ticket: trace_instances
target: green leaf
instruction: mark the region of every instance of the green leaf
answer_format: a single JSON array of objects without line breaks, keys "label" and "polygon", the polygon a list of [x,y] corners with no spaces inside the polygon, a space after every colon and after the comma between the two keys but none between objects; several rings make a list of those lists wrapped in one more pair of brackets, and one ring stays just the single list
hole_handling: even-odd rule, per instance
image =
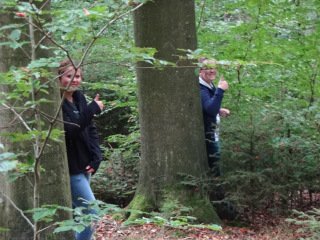
[{"label": "green leaf", "polygon": [[9,39],[10,39],[14,41],[18,41],[20,38],[21,34],[21,30],[20,29],[17,29],[13,30],[9,36],[8,35]]},{"label": "green leaf", "polygon": [[34,221],[38,222],[39,221],[51,221],[53,217],[56,213],[57,209],[57,207],[55,207],[49,208],[46,207],[42,208],[38,208],[30,210],[30,212],[33,212],[33,217]]},{"label": "green leaf", "polygon": [[[15,169],[18,163],[18,161],[14,161],[16,160],[12,161],[0,161],[0,172],[7,172],[12,170]],[[0,158],[2,157],[1,155],[3,154],[0,154]]]},{"label": "green leaf", "polygon": [[37,60],[31,62],[28,66],[29,69],[38,68],[46,67],[55,68],[59,66],[59,61],[58,63],[57,59],[53,58],[41,58]]},{"label": "green leaf", "polygon": [[216,231],[221,231],[222,229],[222,227],[218,225],[214,224],[210,224],[212,225],[205,225],[205,228]]},{"label": "green leaf", "polygon": [[20,27],[22,27],[22,25],[20,24],[10,24],[8,25],[7,25],[0,27],[0,31],[1,31],[14,28],[16,29]]},{"label": "green leaf", "polygon": [[64,132],[59,129],[53,129],[51,132],[50,139],[56,142],[62,142],[62,138],[60,137],[62,137]]},{"label": "green leaf", "polygon": [[0,156],[0,161],[8,160],[12,160],[17,157],[16,156],[14,153],[8,152],[3,152],[5,153],[1,153]]},{"label": "green leaf", "polygon": [[56,233],[70,231],[74,231],[79,233],[83,231],[86,228],[82,225],[81,225],[74,223],[74,225],[63,225],[59,227],[56,228],[53,233]]}]

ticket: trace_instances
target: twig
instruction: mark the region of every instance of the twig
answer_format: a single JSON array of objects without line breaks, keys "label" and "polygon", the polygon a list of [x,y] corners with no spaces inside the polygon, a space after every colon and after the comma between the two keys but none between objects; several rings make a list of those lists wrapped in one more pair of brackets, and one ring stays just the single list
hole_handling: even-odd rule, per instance
[{"label": "twig", "polygon": [[19,114],[11,107],[10,107],[4,103],[2,103],[2,105],[13,112],[16,116],[22,123],[28,131],[32,131],[30,127],[28,125],[20,115],[21,114]]},{"label": "twig", "polygon": [[52,224],[44,228],[37,231],[36,233],[37,235],[42,232],[54,226],[55,225],[57,224]]},{"label": "twig", "polygon": [[41,111],[38,112],[44,117],[45,117],[51,124],[53,120],[57,121],[58,122],[67,124],[72,125],[78,127],[80,127],[80,125],[75,123],[64,121],[59,120],[61,119],[55,119],[54,117],[47,114]]},{"label": "twig", "polygon": [[35,49],[37,49],[40,45],[46,38],[46,36],[43,36],[38,42],[35,46]]},{"label": "twig", "polygon": [[199,20],[197,24],[197,28],[196,26],[197,32],[199,28],[201,23],[204,11],[205,6],[206,4],[206,0],[205,0],[202,2],[202,6],[200,14]]},{"label": "twig", "polygon": [[32,22],[28,21],[26,21],[38,30],[47,38],[56,46],[66,53],[68,57],[70,57],[69,52],[69,51],[59,44],[50,36],[50,32],[46,32],[41,28]]},{"label": "twig", "polygon": [[4,193],[1,190],[0,192],[10,203],[21,215],[34,230],[34,225],[30,220],[18,206]]},{"label": "twig", "polygon": [[135,11],[144,5],[144,3],[140,3],[139,5],[122,14],[121,14],[113,19],[104,26],[101,29],[98,33],[92,40],[89,44],[84,53],[80,61],[79,66],[80,66],[82,62],[83,62],[89,51],[92,46],[95,42],[106,29],[113,23],[117,20],[123,17],[124,16],[129,14]]},{"label": "twig", "polygon": [[46,0],[48,1],[45,1],[39,9],[42,10],[45,6],[46,8],[46,4],[47,6],[50,2],[50,0]]}]

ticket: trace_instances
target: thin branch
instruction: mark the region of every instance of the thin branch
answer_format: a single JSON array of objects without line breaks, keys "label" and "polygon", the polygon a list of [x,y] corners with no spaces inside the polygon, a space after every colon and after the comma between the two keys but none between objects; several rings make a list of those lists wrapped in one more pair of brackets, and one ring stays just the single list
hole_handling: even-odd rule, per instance
[{"label": "thin branch", "polygon": [[38,30],[47,38],[56,46],[66,53],[68,57],[70,57],[69,52],[69,51],[62,46],[53,39],[50,35],[51,34],[50,32],[46,32],[41,28],[32,22],[28,21],[29,25],[30,24]]},{"label": "thin branch", "polygon": [[44,228],[37,231],[36,233],[37,235],[42,232],[54,226],[55,225],[57,224],[52,224]]},{"label": "thin branch", "polygon": [[46,36],[43,36],[38,42],[35,46],[35,49],[37,49],[40,45],[46,38]]},{"label": "thin branch", "polygon": [[6,194],[1,191],[0,192],[10,203],[21,215],[34,230],[34,225],[30,220],[24,213]]},{"label": "thin branch", "polygon": [[41,7],[39,9],[41,10],[47,6],[45,5],[48,5],[49,4],[51,0],[47,0],[47,1],[43,3]]},{"label": "thin branch", "polygon": [[16,116],[22,123],[28,131],[32,131],[30,127],[28,125],[20,115],[21,114],[19,114],[11,107],[10,107],[4,103],[2,103],[2,105],[13,112]]},{"label": "thin branch", "polygon": [[89,51],[92,46],[95,42],[100,36],[102,34],[103,34],[106,29],[112,24],[119,19],[135,11],[144,5],[144,3],[140,3],[139,5],[122,14],[121,14],[113,19],[104,26],[101,29],[98,33],[92,40],[89,44],[84,53],[80,61],[79,66],[80,66],[82,62],[83,62]]},{"label": "thin branch", "polygon": [[[29,34],[31,49],[31,59],[33,62],[36,58],[35,53],[35,38],[33,24],[29,24]],[[31,23],[33,23],[32,17],[30,14],[28,22]]]},{"label": "thin branch", "polygon": [[60,119],[55,119],[54,117],[47,114],[45,112],[39,111],[39,113],[51,123],[54,121],[67,124],[72,125],[78,127],[80,127],[80,125],[70,122],[64,121],[58,120]]},{"label": "thin branch", "polygon": [[204,9],[206,5],[206,0],[204,0],[202,3],[202,7],[201,8],[199,20],[196,27],[197,31],[198,31],[203,17]]},{"label": "thin branch", "polygon": [[[19,44],[17,41],[13,40],[14,42],[15,43],[20,46],[17,47],[25,54],[28,59],[31,59],[31,57],[25,49],[21,46]],[[6,38],[8,39],[12,41],[12,39]]]}]

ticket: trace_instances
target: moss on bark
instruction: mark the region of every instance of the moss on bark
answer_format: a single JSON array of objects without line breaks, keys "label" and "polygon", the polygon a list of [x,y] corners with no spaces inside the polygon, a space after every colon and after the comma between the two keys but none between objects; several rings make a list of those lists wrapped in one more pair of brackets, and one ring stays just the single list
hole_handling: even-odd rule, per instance
[{"label": "moss on bark", "polygon": [[152,211],[155,209],[155,205],[151,198],[147,197],[146,195],[142,193],[136,192],[136,193],[133,200],[130,203],[127,208],[130,213],[129,217],[128,217],[127,221],[133,221],[136,219],[141,218],[144,214],[144,213]]},{"label": "moss on bark", "polygon": [[[203,195],[199,192],[193,190],[179,189],[169,188],[171,189],[167,189],[161,204],[161,211],[166,215],[179,214],[191,216],[195,217],[197,220],[197,222],[204,223],[220,224],[221,221],[216,212],[208,197]],[[180,212],[184,210],[186,212]]]},{"label": "moss on bark", "polygon": [[137,193],[132,201],[128,207],[130,215],[127,221],[133,221],[138,218],[140,218],[147,212],[151,212],[157,210],[159,210],[161,214],[168,218],[175,216],[190,216],[195,217],[197,222],[201,223],[212,224],[220,224],[221,221],[216,212],[208,197],[203,195],[199,192],[193,190],[187,189],[180,189],[171,187],[163,191],[163,195],[160,197],[162,200],[158,202],[153,201],[146,193]]}]

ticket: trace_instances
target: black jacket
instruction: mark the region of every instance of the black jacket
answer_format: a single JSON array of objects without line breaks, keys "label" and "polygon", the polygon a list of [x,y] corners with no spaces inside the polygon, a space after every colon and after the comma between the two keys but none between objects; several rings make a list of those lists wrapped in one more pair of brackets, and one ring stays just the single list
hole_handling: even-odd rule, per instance
[{"label": "black jacket", "polygon": [[67,153],[69,166],[69,171],[71,175],[85,172],[85,168],[89,165],[97,171],[98,168],[102,159],[102,154],[99,145],[99,140],[95,125],[92,120],[93,116],[100,113],[101,111],[97,103],[94,101],[89,104],[87,104],[85,97],[80,91],[75,91],[73,94],[73,98],[74,102],[72,103],[65,99],[62,106]]}]

